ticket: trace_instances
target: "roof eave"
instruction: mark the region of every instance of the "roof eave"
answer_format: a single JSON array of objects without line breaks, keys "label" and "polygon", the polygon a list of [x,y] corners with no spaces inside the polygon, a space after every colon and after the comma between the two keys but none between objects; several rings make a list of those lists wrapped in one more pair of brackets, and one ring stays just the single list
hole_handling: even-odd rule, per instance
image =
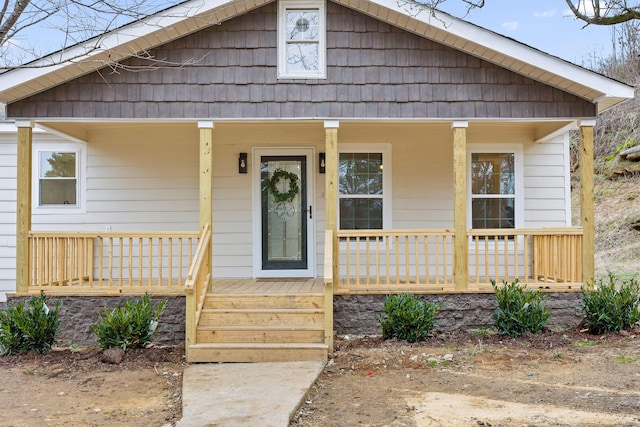
[{"label": "roof eave", "polygon": [[[401,28],[491,62],[533,79],[574,94],[597,105],[598,113],[623,101],[634,97],[634,88],[488,30],[438,11],[406,5],[398,6],[397,0],[332,0],[339,4],[355,9]],[[0,75],[0,102],[14,102],[72,79],[104,67],[143,51],[223,21],[272,1],[268,0],[195,0],[186,2],[102,36],[43,58],[30,64],[31,68],[19,68]]]},{"label": "roof eave", "polygon": [[105,67],[154,47],[232,18],[242,13],[274,0],[193,0],[135,22],[121,28],[52,54],[0,75],[0,102],[11,103],[50,88],[54,86]]}]

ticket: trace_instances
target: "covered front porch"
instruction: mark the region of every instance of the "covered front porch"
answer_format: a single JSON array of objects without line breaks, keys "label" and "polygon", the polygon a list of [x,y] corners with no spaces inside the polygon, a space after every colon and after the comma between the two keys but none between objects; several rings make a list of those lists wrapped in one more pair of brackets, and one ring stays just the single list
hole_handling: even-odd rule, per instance
[{"label": "covered front porch", "polygon": [[[103,295],[124,294],[186,295],[186,347],[191,361],[206,361],[210,352],[215,360],[270,360],[288,352],[283,345],[273,357],[255,349],[255,343],[221,343],[236,350],[211,350],[203,339],[215,325],[205,324],[222,312],[207,316],[208,311],[228,309],[216,295],[226,295],[229,300],[240,299],[238,295],[262,293],[260,300],[276,303],[273,310],[309,310],[297,321],[314,348],[295,357],[315,357],[332,349],[332,307],[334,295],[404,292],[439,294],[492,292],[491,283],[518,279],[529,286],[555,292],[574,291],[593,277],[593,231],[592,178],[593,122],[581,122],[581,227],[470,228],[468,218],[468,143],[495,135],[500,139],[514,139],[503,124],[457,122],[408,124],[398,123],[371,124],[325,121],[300,123],[260,124],[197,122],[199,231],[45,231],[32,228],[32,160],[31,122],[19,122],[18,167],[17,294]],[[230,267],[224,266],[241,247],[236,240],[225,249],[230,235],[213,213],[225,207],[216,201],[222,191],[248,192],[251,205],[251,178],[225,170],[225,177],[216,177],[221,156],[225,163],[236,159],[237,153],[256,147],[243,135],[263,133],[270,144],[296,145],[286,128],[312,131],[313,155],[323,154],[325,173],[314,174],[316,194],[311,228],[316,230],[312,259],[318,266],[310,280],[302,280],[290,271],[267,280],[251,273],[229,278]],[[406,142],[425,134],[438,135],[438,147],[451,162],[442,168],[452,175],[450,199],[452,203],[450,227],[430,228],[397,226],[430,223],[407,212],[395,213],[389,228],[349,230],[339,228],[339,158],[343,129],[347,145],[361,139],[387,139],[394,154],[394,180],[401,185],[412,179],[402,168],[412,153],[406,151],[419,145]],[[516,137],[539,135],[527,144],[539,144],[565,130],[570,122],[521,122]],[[277,301],[298,301],[309,290],[317,307],[277,306]],[[275,335],[251,329],[247,341]],[[394,188],[394,202],[400,207],[403,196],[403,188]],[[246,246],[236,257],[252,259],[251,248]],[[100,125],[86,125],[90,135],[99,133]],[[252,306],[234,310],[265,310],[251,302]],[[247,216],[236,207],[230,209],[231,215]],[[106,129],[111,139],[125,133]],[[430,209],[418,206],[415,210],[418,216]],[[79,135],[64,123],[58,127]],[[280,313],[272,312],[270,318],[286,318]],[[122,128],[130,132],[136,125],[128,124]],[[174,129],[183,130],[187,125],[180,122]],[[392,136],[405,128],[405,136]],[[264,347],[273,347],[275,343],[261,342]],[[281,323],[276,329],[293,329]],[[217,325],[220,331],[230,325]],[[285,342],[289,334],[279,335]],[[225,335],[243,335],[236,331]]]}]

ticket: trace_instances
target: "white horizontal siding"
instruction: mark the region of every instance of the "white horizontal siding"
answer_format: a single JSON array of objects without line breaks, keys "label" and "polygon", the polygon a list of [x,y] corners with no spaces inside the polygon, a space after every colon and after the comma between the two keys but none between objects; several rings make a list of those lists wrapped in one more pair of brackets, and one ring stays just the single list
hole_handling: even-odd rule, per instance
[{"label": "white horizontal siding", "polygon": [[570,182],[568,178],[568,139],[564,134],[544,143],[529,143],[524,145],[524,226],[533,228],[544,227],[562,227],[570,225],[570,202],[567,198],[570,193]]},{"label": "white horizontal siding", "polygon": [[198,129],[172,128],[153,129],[148,128],[137,131],[118,129],[105,129],[91,133],[87,149],[86,184],[86,211],[78,214],[39,214],[34,208],[33,225],[34,230],[84,230],[101,231],[109,228],[113,231],[194,231],[198,229]]}]

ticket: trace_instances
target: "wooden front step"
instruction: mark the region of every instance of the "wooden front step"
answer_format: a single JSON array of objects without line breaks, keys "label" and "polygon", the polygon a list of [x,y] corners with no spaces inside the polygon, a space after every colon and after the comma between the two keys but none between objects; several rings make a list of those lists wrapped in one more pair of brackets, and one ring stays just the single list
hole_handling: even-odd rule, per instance
[{"label": "wooden front step", "polygon": [[323,325],[324,319],[324,309],[203,309],[200,318],[200,325],[205,326],[272,326]]},{"label": "wooden front step", "polygon": [[315,309],[322,308],[324,303],[322,294],[308,294],[288,295],[284,294],[262,295],[213,294],[212,294],[208,294],[205,300],[204,309],[238,309],[249,308],[256,309],[260,308],[269,309],[288,308],[286,309],[299,308]]},{"label": "wooden front step", "polygon": [[327,360],[328,347],[325,343],[324,316],[324,295],[315,293],[278,293],[269,295],[253,294],[207,294],[196,330],[196,344],[188,347],[189,362],[247,362],[313,360]]},{"label": "wooden front step", "polygon": [[324,343],[324,328],[317,326],[300,326],[296,325],[294,326],[198,326],[196,336],[196,342],[201,343]]},{"label": "wooden front step", "polygon": [[315,360],[327,360],[328,347],[324,344],[286,344],[278,343],[266,344],[212,343],[206,343],[189,346],[189,362],[204,362],[281,362]]}]

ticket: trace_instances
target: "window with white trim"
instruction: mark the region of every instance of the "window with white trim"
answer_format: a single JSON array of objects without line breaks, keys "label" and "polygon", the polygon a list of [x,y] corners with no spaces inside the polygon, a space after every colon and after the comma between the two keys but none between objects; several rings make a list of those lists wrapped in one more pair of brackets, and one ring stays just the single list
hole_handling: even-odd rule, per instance
[{"label": "window with white trim", "polygon": [[361,230],[390,228],[391,197],[390,173],[390,151],[387,144],[351,146],[345,144],[341,148],[339,155],[338,173],[339,177],[339,229],[344,230]]},{"label": "window with white trim", "polygon": [[58,212],[62,209],[67,212],[80,210],[83,206],[84,175],[82,169],[84,162],[84,149],[79,144],[65,143],[63,144],[39,144],[35,146],[34,153],[34,207],[41,211],[51,210]]},{"label": "window with white trim", "polygon": [[280,0],[279,5],[278,36],[278,78],[326,78],[326,24],[325,5],[324,1],[302,1]]},{"label": "window with white trim", "polygon": [[522,214],[521,165],[521,150],[513,146],[507,146],[503,147],[494,145],[480,148],[474,147],[470,148],[469,163],[469,226],[474,229],[506,229],[518,227],[522,220]]}]

